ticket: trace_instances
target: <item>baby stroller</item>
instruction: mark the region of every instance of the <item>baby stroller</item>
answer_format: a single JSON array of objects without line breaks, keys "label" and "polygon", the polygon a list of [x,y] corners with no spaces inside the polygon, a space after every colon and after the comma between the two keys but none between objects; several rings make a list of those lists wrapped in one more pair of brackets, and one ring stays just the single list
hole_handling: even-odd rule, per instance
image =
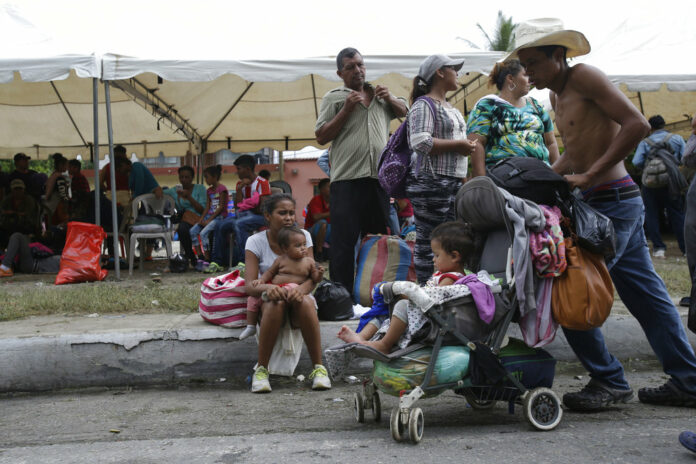
[{"label": "baby stroller", "polygon": [[[524,416],[535,429],[546,431],[555,428],[562,419],[561,400],[550,388],[553,379],[535,383],[524,382],[525,378],[506,370],[499,357],[509,325],[518,315],[518,306],[512,262],[513,227],[505,211],[505,199],[491,180],[485,177],[478,177],[466,183],[457,195],[457,218],[470,224],[474,230],[485,237],[479,267],[489,272],[479,272],[479,276],[491,275],[499,280],[499,286],[492,282],[490,288],[495,300],[495,315],[489,325],[482,321],[470,292],[463,284],[438,288],[429,294],[412,282],[394,282],[382,284],[379,289],[386,303],[393,305],[398,298],[405,297],[425,314],[429,321],[429,330],[417,342],[387,355],[365,345],[353,343],[326,349],[328,368],[334,378],[340,375],[352,357],[369,358],[375,360],[375,366],[406,359],[423,364],[425,372],[418,384],[399,391],[399,406],[391,411],[390,428],[393,440],[417,443],[423,438],[424,416],[422,409],[413,405],[422,397],[435,396],[450,388],[465,397],[473,409],[485,409],[493,407],[496,401],[508,401],[512,413],[516,404],[522,404]],[[387,391],[372,377],[354,397],[354,412],[357,422],[364,422],[366,409],[371,409],[375,421],[381,420],[381,402],[378,390]],[[466,347],[469,355],[469,368],[460,370],[457,376],[438,376],[438,360],[444,351],[453,346]],[[433,347],[429,358],[413,359],[414,354],[426,347]],[[547,355],[554,366],[556,360]],[[461,362],[468,361],[462,356]]]}]

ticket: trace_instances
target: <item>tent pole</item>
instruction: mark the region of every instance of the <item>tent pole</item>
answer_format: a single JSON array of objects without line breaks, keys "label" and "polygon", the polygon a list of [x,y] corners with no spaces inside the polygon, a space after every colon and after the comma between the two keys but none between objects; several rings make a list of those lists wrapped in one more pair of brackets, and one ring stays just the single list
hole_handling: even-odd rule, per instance
[{"label": "tent pole", "polygon": [[644,109],[641,92],[637,92],[641,114],[645,115]]},{"label": "tent pole", "polygon": [[112,199],[111,203],[112,207],[113,242],[114,250],[114,268],[116,272],[116,279],[120,280],[120,260],[119,237],[118,231],[119,227],[117,219],[116,202],[117,198],[116,193],[116,185],[115,174],[116,166],[113,147],[113,135],[110,94],[109,81],[104,81],[105,91],[105,98],[107,122],[107,126],[110,166],[110,175]]},{"label": "tent pole", "polygon": [[101,226],[100,207],[99,161],[98,118],[98,79],[93,77],[93,128],[94,132],[93,139],[94,142],[93,147],[93,154],[92,159],[95,179],[94,180],[95,221],[96,226]]}]

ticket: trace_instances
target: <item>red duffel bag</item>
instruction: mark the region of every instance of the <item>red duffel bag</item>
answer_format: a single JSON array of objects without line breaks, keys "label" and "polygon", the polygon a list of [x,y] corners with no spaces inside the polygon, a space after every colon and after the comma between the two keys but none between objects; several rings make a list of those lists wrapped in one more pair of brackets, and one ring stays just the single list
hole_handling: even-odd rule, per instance
[{"label": "red duffel bag", "polygon": [[69,222],[65,246],[61,255],[60,268],[55,281],[56,285],[81,282],[102,281],[109,271],[101,269],[100,260],[102,243],[106,236],[102,227],[92,224],[77,222]]}]

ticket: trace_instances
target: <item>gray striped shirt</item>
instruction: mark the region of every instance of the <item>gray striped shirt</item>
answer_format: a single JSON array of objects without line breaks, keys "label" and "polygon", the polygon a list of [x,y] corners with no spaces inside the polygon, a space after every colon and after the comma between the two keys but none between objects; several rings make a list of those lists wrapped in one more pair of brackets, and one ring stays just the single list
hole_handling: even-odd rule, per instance
[{"label": "gray striped shirt", "polygon": [[449,152],[436,155],[429,155],[433,145],[433,138],[461,140],[466,138],[466,124],[459,110],[450,106],[445,106],[436,100],[432,100],[436,111],[434,115],[426,101],[418,100],[413,105],[407,116],[409,127],[409,144],[414,153],[413,160],[420,158],[420,166],[435,174],[459,178],[466,177],[468,165],[468,157],[455,152]]},{"label": "gray striped shirt", "polygon": [[[388,140],[390,121],[396,117],[390,104],[374,96],[368,108],[361,103],[357,104],[337,136],[332,142],[329,157],[331,167],[330,172],[332,182],[370,177],[377,178],[377,165],[382,151]],[[317,130],[334,118],[342,108],[346,98],[353,91],[345,86],[330,91],[323,97],[315,130]],[[405,104],[405,99],[399,97]]]}]

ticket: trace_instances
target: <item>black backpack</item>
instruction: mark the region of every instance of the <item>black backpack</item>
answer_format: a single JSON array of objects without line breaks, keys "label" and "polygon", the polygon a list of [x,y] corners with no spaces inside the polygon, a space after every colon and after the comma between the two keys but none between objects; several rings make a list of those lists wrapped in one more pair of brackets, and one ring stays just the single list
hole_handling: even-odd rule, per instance
[{"label": "black backpack", "polygon": [[521,198],[527,199],[536,203],[550,206],[559,205],[570,196],[569,186],[564,177],[553,171],[546,163],[539,159],[528,157],[509,157],[498,162],[487,170],[487,176],[491,178],[496,185]]}]

